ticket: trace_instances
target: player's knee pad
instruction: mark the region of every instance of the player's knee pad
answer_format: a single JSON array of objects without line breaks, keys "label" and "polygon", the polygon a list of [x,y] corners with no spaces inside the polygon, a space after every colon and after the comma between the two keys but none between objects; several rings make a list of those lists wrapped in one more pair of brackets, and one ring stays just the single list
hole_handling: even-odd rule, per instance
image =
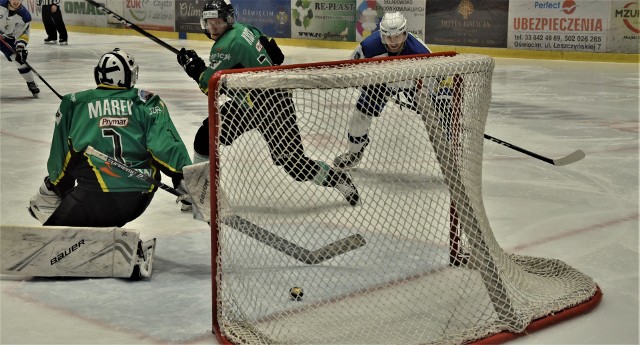
[{"label": "player's knee pad", "polygon": [[18,70],[20,74],[26,74],[30,72],[31,72],[31,68],[24,64],[21,64],[17,62],[16,63],[18,66]]},{"label": "player's knee pad", "polygon": [[378,117],[384,108],[391,94],[391,90],[384,84],[378,84],[368,87],[363,87],[361,94],[356,104],[356,109],[365,114],[374,117]]},{"label": "player's knee pad", "polygon": [[360,99],[356,104],[356,110],[370,117],[378,117],[382,111],[385,105],[372,103],[366,100],[365,100]]}]

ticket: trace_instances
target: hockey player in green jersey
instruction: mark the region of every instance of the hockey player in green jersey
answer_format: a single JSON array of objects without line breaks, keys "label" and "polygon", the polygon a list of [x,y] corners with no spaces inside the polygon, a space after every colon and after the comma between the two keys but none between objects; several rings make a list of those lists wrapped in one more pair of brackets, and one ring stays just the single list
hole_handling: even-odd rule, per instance
[{"label": "hockey player in green jersey", "polygon": [[161,172],[172,178],[174,187],[178,188],[183,177],[182,168],[191,164],[188,152],[175,127],[165,104],[158,95],[134,87],[138,76],[138,67],[133,57],[117,48],[102,56],[93,72],[98,88],[64,95],[55,116],[55,126],[47,166],[48,174],[35,197],[31,200],[29,209],[32,214],[45,225],[100,227],[122,226],[140,216],[149,205],[157,188],[140,179],[133,178],[93,156],[85,154],[85,150],[89,145],[121,162],[158,180]]},{"label": "hockey player in green jersey", "polygon": [[[338,189],[353,207],[358,203],[359,194],[348,173],[337,171],[324,162],[313,160],[305,155],[295,112],[295,107],[290,90],[273,89],[264,91],[253,91],[248,94],[236,91],[228,91],[227,95],[230,100],[222,106],[220,111],[221,123],[220,143],[227,146],[243,134],[254,129],[258,130],[268,145],[274,164],[281,166],[291,177],[300,182],[311,181],[317,185]],[[268,39],[257,28],[234,21],[234,9],[228,0],[208,0],[201,14],[201,24],[207,36],[215,41],[211,49],[208,68],[195,51],[182,48],[177,57],[180,64],[189,76],[197,82],[203,93],[208,94],[208,83],[211,76],[219,70],[242,68],[266,67],[281,64],[284,60],[282,53],[273,39]],[[205,119],[194,140],[194,164],[209,159],[209,119]],[[230,111],[230,106],[235,103],[234,111]],[[239,101],[244,106],[236,106]],[[271,105],[263,108],[263,104]]]}]

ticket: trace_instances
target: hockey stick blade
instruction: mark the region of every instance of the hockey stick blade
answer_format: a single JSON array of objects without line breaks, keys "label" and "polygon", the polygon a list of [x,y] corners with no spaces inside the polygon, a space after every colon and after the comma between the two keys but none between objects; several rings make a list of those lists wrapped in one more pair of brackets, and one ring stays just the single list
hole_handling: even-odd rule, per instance
[{"label": "hockey stick blade", "polygon": [[312,252],[311,251],[311,256],[312,260],[305,261],[305,263],[310,264],[317,264],[325,261],[334,257],[359,248],[365,245],[366,241],[362,235],[358,234],[355,234],[342,239],[327,245]]},{"label": "hockey stick blade", "polygon": [[352,235],[327,245],[314,251],[309,250],[293,243],[236,215],[222,218],[222,222],[246,235],[255,239],[297,260],[309,265],[313,265],[321,263],[327,260],[363,246],[366,244],[365,239],[359,234]]},{"label": "hockey stick blade", "polygon": [[585,153],[581,150],[577,150],[572,153],[562,158],[556,159],[553,160],[553,164],[557,166],[562,166],[577,162],[586,157]]}]

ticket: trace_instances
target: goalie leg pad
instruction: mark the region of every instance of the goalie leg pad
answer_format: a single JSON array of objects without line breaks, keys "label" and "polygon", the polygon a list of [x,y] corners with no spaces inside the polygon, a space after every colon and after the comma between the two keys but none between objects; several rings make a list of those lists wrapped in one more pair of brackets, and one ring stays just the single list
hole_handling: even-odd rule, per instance
[{"label": "goalie leg pad", "polygon": [[[46,226],[31,227],[9,226],[2,225],[0,231],[0,273],[5,274],[24,276],[55,277],[110,277],[127,278],[131,277],[135,265],[140,263],[137,253],[139,238],[139,232],[117,228],[102,228]],[[144,260],[144,269],[150,273],[152,261],[146,256]]]}]

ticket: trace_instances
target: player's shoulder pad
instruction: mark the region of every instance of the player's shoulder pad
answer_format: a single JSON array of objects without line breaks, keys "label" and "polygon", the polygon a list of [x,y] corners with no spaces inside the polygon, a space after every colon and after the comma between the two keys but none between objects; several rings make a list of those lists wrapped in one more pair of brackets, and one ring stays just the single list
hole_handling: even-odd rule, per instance
[{"label": "player's shoulder pad", "polygon": [[77,97],[76,93],[71,93],[69,94],[65,94],[61,99],[61,101],[55,115],[55,124],[59,124],[62,118],[64,113],[74,105],[77,101]]},{"label": "player's shoulder pad", "polygon": [[380,31],[376,30],[362,40],[360,44],[364,46],[382,45],[382,41]]},{"label": "player's shoulder pad", "polygon": [[25,23],[27,23],[31,22],[32,18],[30,13],[27,8],[23,5],[18,9],[18,10],[16,14],[20,16]]},{"label": "player's shoulder pad", "polygon": [[406,48],[410,51],[407,53],[412,54],[422,54],[431,53],[430,49],[427,46],[421,39],[410,32],[408,32],[408,36],[406,42]]},{"label": "player's shoulder pad", "polygon": [[381,39],[380,33],[379,31],[375,31],[363,40],[360,44],[362,48],[363,58],[370,58],[382,55],[388,53]]},{"label": "player's shoulder pad", "polygon": [[152,92],[145,90],[138,90],[138,96],[144,108],[144,112],[150,115],[155,115],[155,116],[167,113],[167,108],[164,102],[160,98],[159,96]]}]

